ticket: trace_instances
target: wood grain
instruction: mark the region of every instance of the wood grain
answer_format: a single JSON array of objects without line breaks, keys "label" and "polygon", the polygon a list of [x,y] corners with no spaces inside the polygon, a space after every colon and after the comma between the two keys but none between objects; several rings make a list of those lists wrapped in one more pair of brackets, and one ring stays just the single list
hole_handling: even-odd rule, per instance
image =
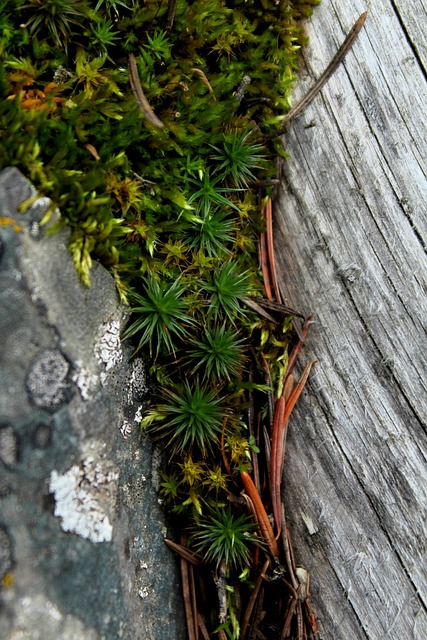
[{"label": "wood grain", "polygon": [[427,228],[426,131],[427,111],[427,13],[424,1],[384,0],[368,5],[358,1],[323,0],[307,27],[310,43],[304,54],[304,74],[295,94],[295,103],[321,74],[359,15],[368,8],[368,19],[347,59],[308,108],[290,124],[284,144],[291,157],[281,167],[281,185],[275,196],[275,249],[283,303],[315,316],[301,362],[317,357],[319,361],[290,422],[285,467],[286,512],[292,525],[296,558],[312,572],[312,604],[319,614],[322,637],[329,640],[367,639],[425,640],[427,636],[427,551],[426,547],[427,449],[426,338]]}]

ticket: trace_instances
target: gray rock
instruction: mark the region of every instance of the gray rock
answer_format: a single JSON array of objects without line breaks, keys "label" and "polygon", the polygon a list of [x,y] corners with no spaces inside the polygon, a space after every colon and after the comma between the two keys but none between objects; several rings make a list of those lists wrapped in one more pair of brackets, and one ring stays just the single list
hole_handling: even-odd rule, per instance
[{"label": "gray rock", "polygon": [[176,561],[162,541],[168,530],[154,486],[158,480],[160,456],[148,439],[141,436],[138,424],[149,393],[143,360],[131,358],[131,349],[119,341],[126,315],[117,298],[113,279],[101,265],[94,264],[91,289],[84,287],[75,272],[67,247],[68,235],[66,229],[48,236],[39,223],[50,202],[42,197],[21,213],[18,205],[36,194],[33,188],[17,169],[9,168],[0,173],[0,203],[3,223],[0,229],[0,581],[0,637],[10,640],[111,640],[182,640],[185,636],[180,588]]}]

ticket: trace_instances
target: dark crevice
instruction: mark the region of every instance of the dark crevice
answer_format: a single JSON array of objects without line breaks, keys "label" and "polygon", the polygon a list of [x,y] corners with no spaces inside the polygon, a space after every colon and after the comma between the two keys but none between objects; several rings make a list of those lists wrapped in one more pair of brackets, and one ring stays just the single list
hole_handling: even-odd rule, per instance
[{"label": "dark crevice", "polygon": [[390,0],[391,5],[395,13],[396,17],[414,56],[420,69],[422,72],[426,81],[427,81],[427,70],[425,66],[424,62],[419,53],[416,44],[412,39],[410,34],[400,13],[395,1],[394,0]]}]

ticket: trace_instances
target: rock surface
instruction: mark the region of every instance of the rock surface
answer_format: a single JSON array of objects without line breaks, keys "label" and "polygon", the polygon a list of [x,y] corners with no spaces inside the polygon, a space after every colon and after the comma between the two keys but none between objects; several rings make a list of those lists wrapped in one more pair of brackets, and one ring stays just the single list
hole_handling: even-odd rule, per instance
[{"label": "rock surface", "polygon": [[183,640],[185,636],[177,563],[163,543],[166,526],[155,488],[160,457],[150,441],[141,437],[137,424],[148,393],[144,363],[120,344],[119,335],[127,313],[120,307],[112,278],[102,266],[94,264],[91,289],[85,288],[77,277],[67,247],[66,230],[47,236],[39,223],[50,202],[41,197],[25,210],[19,211],[22,202],[35,195],[33,188],[16,168],[0,172],[0,581],[0,637],[6,640],[118,640]]}]

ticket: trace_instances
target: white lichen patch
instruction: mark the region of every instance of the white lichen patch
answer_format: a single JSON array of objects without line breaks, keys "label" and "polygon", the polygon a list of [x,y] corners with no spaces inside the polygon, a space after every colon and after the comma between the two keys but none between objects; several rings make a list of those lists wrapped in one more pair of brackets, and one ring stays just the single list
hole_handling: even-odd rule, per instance
[{"label": "white lichen patch", "polygon": [[36,238],[36,239],[40,237],[40,226],[38,222],[36,221],[32,221],[29,227],[29,233],[31,237]]},{"label": "white lichen patch", "polygon": [[106,461],[97,461],[92,457],[88,457],[79,465],[74,465],[62,475],[54,469],[51,474],[49,488],[54,495],[55,501],[54,515],[61,519],[61,528],[65,531],[74,533],[95,543],[112,541],[112,526],[108,515],[113,511],[117,485],[118,473]]},{"label": "white lichen patch", "polygon": [[139,424],[142,420],[144,409],[142,405],[140,405],[135,413],[134,420],[136,422]]},{"label": "white lichen patch", "polygon": [[79,390],[81,396],[83,400],[88,400],[93,397],[94,390],[96,389],[98,381],[98,377],[90,372],[82,366],[82,362],[78,361],[75,364],[75,371],[73,374],[72,379],[75,383]]},{"label": "white lichen patch", "polygon": [[161,474],[163,457],[163,453],[161,447],[155,446],[152,453],[151,462],[151,480],[152,484],[157,494],[160,490]]},{"label": "white lichen patch", "polygon": [[122,361],[123,357],[120,336],[120,322],[117,320],[111,320],[102,325],[102,330],[94,348],[95,355],[99,362],[105,366],[107,372],[110,370]]},{"label": "white lichen patch", "polygon": [[41,196],[35,200],[34,201],[31,206],[30,209],[42,208],[46,208],[46,209],[50,206],[52,201],[47,197],[45,196]]},{"label": "white lichen patch", "polygon": [[0,460],[7,466],[16,464],[18,457],[18,445],[17,438],[13,429],[11,426],[7,426],[0,429]]},{"label": "white lichen patch", "polygon": [[69,372],[70,365],[60,351],[51,349],[47,349],[40,352],[31,366],[26,379],[26,384],[29,395],[34,404],[40,407],[55,408],[59,406],[65,402],[65,398],[68,387],[67,377]]},{"label": "white lichen patch", "polygon": [[127,397],[128,403],[130,404],[134,403],[134,399],[145,395],[147,391],[146,380],[146,371],[144,363],[142,359],[138,358],[132,361],[132,366],[128,384]]},{"label": "white lichen patch", "polygon": [[15,617],[12,628],[4,638],[8,640],[76,640],[76,638],[87,640],[98,640],[99,636],[95,629],[86,626],[77,616],[62,612],[55,603],[50,600],[43,593],[32,593],[16,600],[14,609]]},{"label": "white lichen patch", "polygon": [[139,595],[141,599],[145,599],[149,594],[149,590],[147,586],[145,586],[139,590],[138,595]]},{"label": "white lichen patch", "polygon": [[124,439],[128,439],[131,436],[132,432],[132,426],[129,422],[125,420],[121,425],[119,428],[119,430],[121,434]]}]

